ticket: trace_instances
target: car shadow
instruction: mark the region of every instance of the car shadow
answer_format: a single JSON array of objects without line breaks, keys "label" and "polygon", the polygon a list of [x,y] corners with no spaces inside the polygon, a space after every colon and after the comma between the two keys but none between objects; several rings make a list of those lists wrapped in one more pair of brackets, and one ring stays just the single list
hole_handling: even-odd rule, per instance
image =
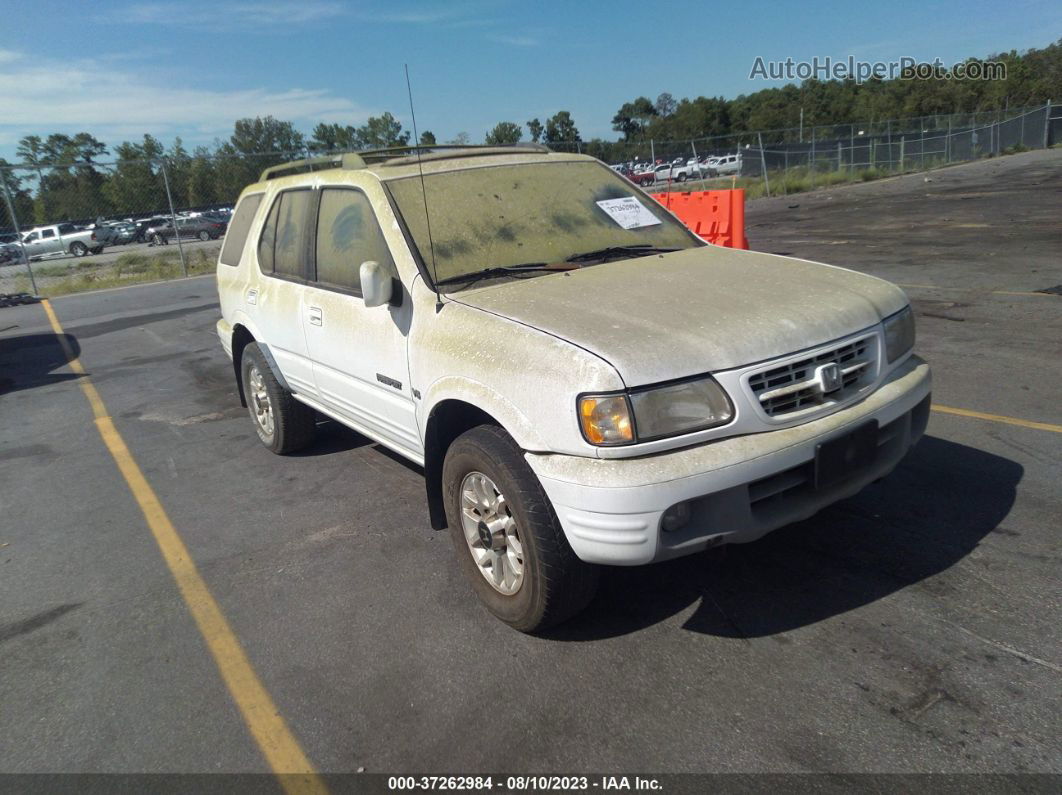
[{"label": "car shadow", "polygon": [[[67,355],[60,341],[60,336],[53,333],[41,333],[0,338],[0,394],[7,394],[76,379],[78,375],[71,372],[57,372],[68,365]],[[65,341],[75,356],[80,356],[80,345],[74,335],[64,334]]]},{"label": "car shadow", "polygon": [[372,440],[353,430],[331,419],[318,414],[316,436],[314,442],[306,448],[287,454],[291,457],[315,457],[344,452],[368,445],[373,444]]},{"label": "car shadow", "polygon": [[620,636],[644,629],[695,607],[682,626],[693,632],[729,638],[758,638],[794,630],[861,607],[946,570],[972,551],[986,535],[998,529],[1013,505],[1024,468],[1009,459],[935,437],[924,437],[892,475],[807,520],[778,530],[754,543],[727,546],[649,567],[604,569],[600,593],[584,613],[542,636],[559,641],[587,641]]}]

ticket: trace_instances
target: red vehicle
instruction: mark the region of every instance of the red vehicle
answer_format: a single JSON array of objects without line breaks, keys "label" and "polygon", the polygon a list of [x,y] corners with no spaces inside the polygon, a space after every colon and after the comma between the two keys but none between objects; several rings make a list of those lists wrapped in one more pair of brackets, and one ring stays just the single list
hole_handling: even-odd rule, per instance
[{"label": "red vehicle", "polygon": [[618,171],[629,180],[639,185],[650,185],[654,183],[655,179],[655,174],[652,168],[648,163],[640,167],[647,170],[637,170],[625,167]]}]

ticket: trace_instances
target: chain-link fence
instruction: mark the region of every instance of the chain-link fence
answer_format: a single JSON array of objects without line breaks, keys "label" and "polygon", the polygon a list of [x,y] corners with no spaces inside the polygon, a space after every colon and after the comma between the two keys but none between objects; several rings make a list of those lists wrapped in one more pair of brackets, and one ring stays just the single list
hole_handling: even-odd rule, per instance
[{"label": "chain-link fence", "polygon": [[28,164],[0,167],[0,294],[0,304],[22,294],[50,295],[210,271],[214,267],[234,201],[245,186],[255,181],[265,167],[304,156],[301,152],[271,152],[235,156],[201,153],[184,157]]},{"label": "chain-link fence", "polygon": [[[24,293],[48,295],[212,270],[235,198],[267,167],[308,155],[303,151],[242,154],[213,153],[199,150],[189,155],[98,162],[88,157],[75,162],[20,164],[0,167],[0,296]],[[750,196],[783,194],[836,183],[866,179],[1051,145],[1062,132],[1062,107],[1047,105],[996,113],[941,115],[866,123],[788,128],[678,141],[600,141],[548,144],[555,150],[587,153],[615,166],[656,190],[738,185]]]},{"label": "chain-link fence", "polygon": [[549,145],[555,149],[591,154],[623,170],[639,182],[661,189],[691,189],[687,182],[703,178],[722,177],[724,185],[740,179],[751,195],[794,192],[822,185],[873,178],[884,175],[925,170],[943,165],[1052,145],[1062,130],[1062,106],[1047,105],[990,113],[938,115],[864,123],[813,126],[747,132],[731,135],[673,141],[646,140],[611,142],[594,141]]}]

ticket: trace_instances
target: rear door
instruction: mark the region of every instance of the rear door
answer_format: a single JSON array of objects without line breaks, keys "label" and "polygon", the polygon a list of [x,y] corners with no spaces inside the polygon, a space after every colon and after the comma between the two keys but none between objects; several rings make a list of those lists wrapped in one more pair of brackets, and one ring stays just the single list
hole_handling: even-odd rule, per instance
[{"label": "rear door", "polygon": [[[406,341],[412,310],[410,297],[404,293],[396,268],[369,199],[362,191],[352,187],[327,187],[320,190],[315,239],[314,277],[305,294],[303,322],[320,403],[352,426],[414,460],[424,460],[409,381]],[[392,274],[398,306],[366,307],[361,296],[360,265],[367,261],[376,261]]]},{"label": "rear door", "polygon": [[302,326],[303,296],[307,286],[311,240],[312,211],[314,204],[314,191],[308,187],[283,190],[277,194],[260,232],[255,257],[261,276],[245,292],[244,309],[254,321],[262,340],[267,344],[282,374],[294,393],[315,397],[316,390]]}]

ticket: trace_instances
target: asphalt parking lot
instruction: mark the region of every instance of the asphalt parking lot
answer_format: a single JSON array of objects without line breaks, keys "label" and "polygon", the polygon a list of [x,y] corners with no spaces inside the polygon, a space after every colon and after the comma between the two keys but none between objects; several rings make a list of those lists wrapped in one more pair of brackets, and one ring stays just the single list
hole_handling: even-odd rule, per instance
[{"label": "asphalt parking lot", "polygon": [[[309,761],[320,771],[446,772],[1061,772],[1062,671],[1059,532],[1062,527],[1062,296],[1036,292],[1061,284],[1062,151],[1050,150],[891,180],[749,204],[748,233],[752,247],[856,268],[904,284],[918,313],[920,351],[934,366],[934,410],[926,437],[890,477],[815,517],[757,541],[643,569],[611,570],[589,611],[543,638],[520,635],[487,616],[456,568],[449,537],[428,527],[421,472],[358,435],[332,425],[305,454],[279,459],[261,447],[237,398],[231,367],[215,337],[216,293],[210,276],[61,298],[50,304],[111,420],[163,508],[265,690]],[[0,771],[269,771],[266,759],[244,720],[135,500],[96,428],[100,425],[41,304],[0,310]]]}]

